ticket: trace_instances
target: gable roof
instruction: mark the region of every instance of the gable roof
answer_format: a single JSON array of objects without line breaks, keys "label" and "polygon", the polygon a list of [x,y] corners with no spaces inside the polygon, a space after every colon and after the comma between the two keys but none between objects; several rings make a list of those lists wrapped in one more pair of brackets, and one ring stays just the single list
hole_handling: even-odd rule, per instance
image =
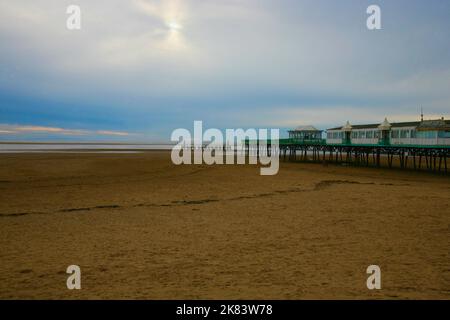
[{"label": "gable roof", "polygon": [[450,130],[450,120],[439,119],[437,120],[425,120],[421,122],[420,123],[417,128],[417,130]]},{"label": "gable roof", "polygon": [[[411,122],[405,122],[391,123],[392,128],[397,127],[415,127],[420,126],[418,125],[422,123],[419,121],[415,121]],[[366,124],[356,125],[352,125],[352,129],[378,129],[379,123],[375,124]],[[335,130],[342,130],[343,126],[339,126],[341,127],[338,127],[327,129],[328,131]]]},{"label": "gable roof", "polygon": [[308,125],[304,126],[299,126],[293,130],[289,130],[292,131],[304,131],[319,132],[323,130],[318,130],[318,129],[311,125]]}]

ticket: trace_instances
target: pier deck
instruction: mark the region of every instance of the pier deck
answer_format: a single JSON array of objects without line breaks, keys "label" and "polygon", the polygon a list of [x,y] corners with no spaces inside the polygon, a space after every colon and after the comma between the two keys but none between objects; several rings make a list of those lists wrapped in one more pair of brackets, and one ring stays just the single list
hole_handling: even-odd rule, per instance
[{"label": "pier deck", "polygon": [[450,156],[450,146],[424,145],[374,145],[352,144],[327,144],[325,140],[307,141],[296,141],[293,139],[280,139],[277,148],[269,141],[246,141],[245,146],[247,154],[252,155],[258,155],[262,153],[269,155],[273,153],[279,154],[280,158],[285,161],[309,161],[327,163],[344,163],[354,165],[379,167],[386,166],[390,168],[399,166],[402,169],[425,170],[444,173],[448,173],[448,162],[447,160]]}]

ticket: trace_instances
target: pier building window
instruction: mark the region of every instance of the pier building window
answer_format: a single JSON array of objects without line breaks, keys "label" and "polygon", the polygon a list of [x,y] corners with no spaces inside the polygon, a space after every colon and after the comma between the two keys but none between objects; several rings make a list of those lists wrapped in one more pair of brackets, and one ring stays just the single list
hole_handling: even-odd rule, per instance
[{"label": "pier building window", "polygon": [[432,139],[437,137],[437,131],[421,131],[417,132],[417,137],[419,138],[428,139]]},{"label": "pier building window", "polygon": [[371,131],[367,131],[366,134],[366,138],[368,139],[372,139],[373,137],[373,133],[375,132]]},{"label": "pier building window", "polygon": [[399,130],[392,130],[391,137],[394,138],[399,138]]},{"label": "pier building window", "polygon": [[438,137],[441,138],[450,138],[450,131],[439,131],[438,133]]},{"label": "pier building window", "polygon": [[401,130],[400,133],[400,138],[404,139],[405,138],[409,138],[409,130]]}]

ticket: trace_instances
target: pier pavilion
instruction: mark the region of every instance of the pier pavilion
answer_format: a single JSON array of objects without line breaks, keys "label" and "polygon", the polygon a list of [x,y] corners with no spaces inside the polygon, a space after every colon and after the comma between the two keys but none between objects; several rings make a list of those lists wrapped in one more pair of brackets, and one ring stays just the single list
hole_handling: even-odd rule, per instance
[{"label": "pier pavilion", "polygon": [[398,165],[401,169],[408,168],[418,170],[425,169],[431,171],[448,173],[448,159],[450,155],[450,121],[443,118],[432,120],[425,120],[409,122],[390,122],[386,119],[379,123],[354,125],[349,122],[342,126],[326,130],[326,139],[321,139],[322,131],[311,126],[301,127],[289,131],[289,138],[279,140],[277,149],[273,147],[271,141],[251,143],[246,139],[246,151],[249,155],[263,152],[269,154],[275,152],[284,160],[310,161],[326,163],[330,162],[379,167],[386,165],[390,168]]}]

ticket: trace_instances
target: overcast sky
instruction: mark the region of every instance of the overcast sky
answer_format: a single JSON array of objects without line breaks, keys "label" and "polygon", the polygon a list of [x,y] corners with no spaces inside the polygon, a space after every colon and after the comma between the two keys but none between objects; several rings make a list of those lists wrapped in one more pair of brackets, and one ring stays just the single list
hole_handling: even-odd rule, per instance
[{"label": "overcast sky", "polygon": [[[151,142],[168,141],[173,130],[180,127],[192,128],[194,120],[203,120],[205,127],[229,128],[268,127],[288,128],[300,125],[312,124],[322,129],[343,124],[347,119],[352,123],[382,122],[386,115],[390,121],[418,120],[421,105],[427,118],[450,117],[450,0],[415,1],[411,0],[380,1],[352,0],[239,0],[0,0],[0,140],[119,140]],[[366,27],[366,9],[371,4],[380,5],[382,15],[382,30],[369,31]],[[81,30],[70,31],[66,27],[66,7],[72,4],[81,6]]]}]

